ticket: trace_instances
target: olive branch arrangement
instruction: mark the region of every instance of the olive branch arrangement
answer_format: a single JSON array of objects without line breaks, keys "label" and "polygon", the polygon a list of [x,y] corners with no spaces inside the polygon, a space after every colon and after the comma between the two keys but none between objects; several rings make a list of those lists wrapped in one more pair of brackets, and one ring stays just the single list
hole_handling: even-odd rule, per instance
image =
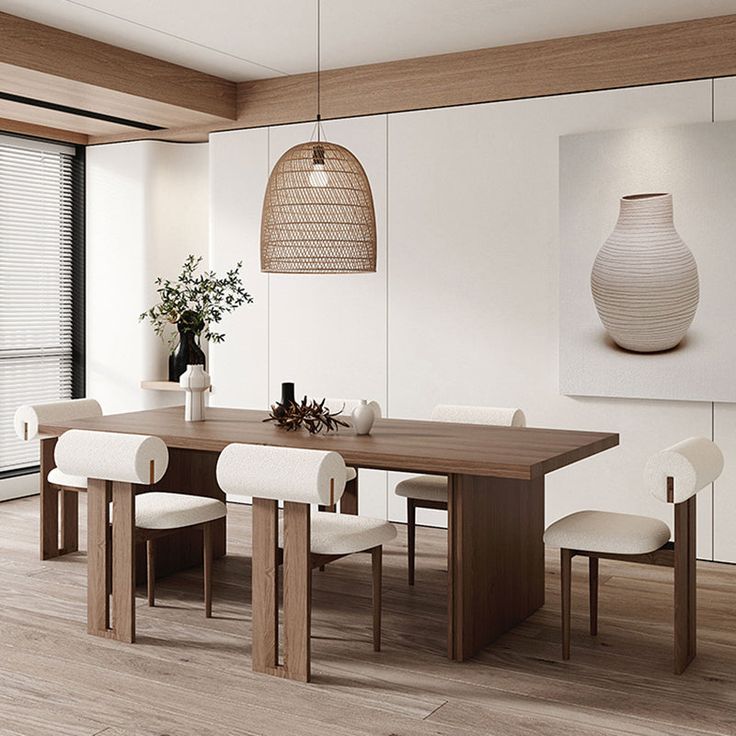
[{"label": "olive branch arrangement", "polygon": [[275,422],[278,427],[290,431],[295,431],[303,427],[312,435],[322,432],[339,431],[339,427],[350,427],[348,423],[338,417],[342,415],[342,410],[332,414],[325,404],[326,398],[320,401],[310,400],[305,396],[300,403],[289,401],[286,405],[278,402],[271,406],[271,412],[264,422]]},{"label": "olive branch arrangement", "polygon": [[251,295],[245,291],[240,274],[243,262],[238,262],[234,268],[227,271],[224,277],[218,277],[214,271],[196,272],[204,258],[189,255],[183,265],[181,273],[175,281],[158,277],[155,281],[160,302],[138,316],[140,321],[150,320],[156,334],[167,343],[171,353],[176,347],[179,336],[175,333],[171,334],[167,328],[175,325],[198,336],[203,333],[204,338],[213,343],[223,343],[225,334],[212,331],[212,326],[220,322],[224,314],[231,312],[243,304],[253,302]]}]

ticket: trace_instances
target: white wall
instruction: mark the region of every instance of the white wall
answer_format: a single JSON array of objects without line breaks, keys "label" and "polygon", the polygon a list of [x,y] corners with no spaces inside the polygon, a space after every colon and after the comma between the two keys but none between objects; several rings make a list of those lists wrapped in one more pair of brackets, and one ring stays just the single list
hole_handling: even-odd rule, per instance
[{"label": "white wall", "polygon": [[140,388],[140,380],[167,379],[167,350],[148,324],[138,322],[138,315],[156,301],[154,279],[158,276],[175,278],[189,252],[207,257],[208,229],[208,144],[175,144],[146,141],[88,147],[86,167],[87,256],[86,261],[87,395],[100,401],[106,413],[123,412],[180,402],[179,394],[148,391]]},{"label": "white wall", "polygon": [[[327,137],[350,147],[366,166],[373,189],[379,225],[379,265],[377,274],[349,276],[265,276],[258,271],[258,234],[261,205],[269,168],[287,147],[310,137],[309,125],[219,133],[211,136],[211,262],[221,267],[240,257],[248,263],[247,282],[259,302],[233,318],[226,345],[212,350],[217,404],[264,407],[277,396],[279,381],[294,380],[300,393],[378,398],[391,417],[428,417],[434,403],[445,402],[522,406],[531,425],[619,431],[622,446],[548,476],[548,521],[584,507],[651,514],[671,522],[669,508],[646,495],[641,486],[641,468],[649,453],[691,434],[710,436],[715,409],[711,403],[667,402],[565,397],[558,393],[558,136],[614,128],[661,126],[711,121],[712,82],[703,81],[335,121],[327,125]],[[736,410],[715,406],[716,439],[724,445],[730,470],[719,485],[715,513],[710,490],[699,496],[699,555],[736,561],[736,502],[729,499],[726,478],[736,479]],[[378,473],[364,485],[363,510],[404,519],[404,503],[386,490]],[[714,107],[718,116],[736,117],[736,90],[734,80],[717,80]],[[444,523],[444,514],[429,511],[422,520]]]}]

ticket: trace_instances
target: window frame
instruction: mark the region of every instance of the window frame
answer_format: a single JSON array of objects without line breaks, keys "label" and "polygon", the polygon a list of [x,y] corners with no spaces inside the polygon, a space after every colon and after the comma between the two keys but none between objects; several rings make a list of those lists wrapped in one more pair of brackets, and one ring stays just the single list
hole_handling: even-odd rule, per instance
[{"label": "window frame", "polygon": [[[72,144],[62,141],[7,132],[0,129],[0,138],[13,138],[22,141],[62,144],[74,149],[72,164],[72,362],[72,398],[84,398],[86,393],[86,202],[85,170],[86,166],[86,146]],[[39,473],[41,467],[38,464],[0,472],[0,480]]]}]

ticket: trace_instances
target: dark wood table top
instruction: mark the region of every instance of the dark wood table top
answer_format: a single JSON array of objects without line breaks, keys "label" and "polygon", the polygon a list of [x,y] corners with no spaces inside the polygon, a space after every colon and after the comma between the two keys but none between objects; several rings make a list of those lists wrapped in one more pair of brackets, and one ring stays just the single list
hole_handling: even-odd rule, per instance
[{"label": "dark wood table top", "polygon": [[533,479],[618,445],[619,435],[612,433],[534,428],[505,427],[396,419],[377,419],[370,436],[356,436],[350,428],[326,435],[310,436],[306,431],[288,432],[262,420],[268,415],[265,411],[207,407],[205,422],[184,422],[183,407],[178,406],[64,422],[44,424],[39,428],[43,434],[58,435],[71,428],[153,435],[160,437],[169,447],[218,452],[231,443],[255,444],[330,450],[340,453],[348,465],[386,470],[442,474],[457,473],[523,479]]}]

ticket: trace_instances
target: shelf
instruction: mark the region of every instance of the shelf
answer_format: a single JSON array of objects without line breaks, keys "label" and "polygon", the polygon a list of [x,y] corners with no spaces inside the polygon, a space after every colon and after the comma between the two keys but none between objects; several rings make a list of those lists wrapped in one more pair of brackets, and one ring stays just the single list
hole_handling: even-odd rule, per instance
[{"label": "shelf", "polygon": [[[184,389],[176,382],[160,380],[143,380],[140,384],[141,388],[146,390],[163,391],[183,391]],[[212,391],[211,385],[208,391]]]}]

